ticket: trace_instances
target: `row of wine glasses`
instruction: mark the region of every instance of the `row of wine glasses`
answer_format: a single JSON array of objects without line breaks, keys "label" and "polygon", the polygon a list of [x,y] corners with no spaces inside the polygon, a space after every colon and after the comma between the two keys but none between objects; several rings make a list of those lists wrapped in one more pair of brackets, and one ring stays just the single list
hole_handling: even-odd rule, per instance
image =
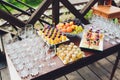
[{"label": "row of wine glasses", "polygon": [[29,24],[25,25],[26,26],[22,29],[24,30],[19,30],[18,32],[18,36],[22,37],[23,39],[26,38],[30,37],[28,38],[33,37],[34,37],[36,33],[36,31],[33,26],[32,24]]},{"label": "row of wine glasses", "polygon": [[114,45],[118,43],[120,43],[120,23],[114,23],[113,19],[108,19],[95,15],[94,14],[91,20],[90,19],[91,25],[91,27],[95,28],[93,29],[98,29],[103,33],[105,34],[105,40],[110,42],[110,43]]},{"label": "row of wine glasses", "polygon": [[55,50],[54,48],[50,49],[50,47],[44,42],[42,38],[33,34],[33,29],[29,29],[27,32],[27,30],[23,31],[26,32],[20,35],[20,37],[21,35],[23,39],[20,42],[19,40],[6,45],[6,52],[10,58],[17,71],[21,77],[21,78],[25,79],[26,78],[30,78],[38,76],[38,75],[44,73],[42,72],[45,66],[46,67],[50,67],[54,68],[55,65],[56,67],[56,63],[53,58],[54,58],[55,54]]}]

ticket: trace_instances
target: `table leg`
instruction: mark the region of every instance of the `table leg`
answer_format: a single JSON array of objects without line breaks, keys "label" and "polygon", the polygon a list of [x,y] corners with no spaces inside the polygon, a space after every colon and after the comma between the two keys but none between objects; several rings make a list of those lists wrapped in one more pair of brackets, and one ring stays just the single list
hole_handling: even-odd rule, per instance
[{"label": "table leg", "polygon": [[110,78],[110,80],[112,80],[114,76],[116,70],[120,59],[120,51],[118,51],[118,56],[116,58],[115,64],[114,64]]}]

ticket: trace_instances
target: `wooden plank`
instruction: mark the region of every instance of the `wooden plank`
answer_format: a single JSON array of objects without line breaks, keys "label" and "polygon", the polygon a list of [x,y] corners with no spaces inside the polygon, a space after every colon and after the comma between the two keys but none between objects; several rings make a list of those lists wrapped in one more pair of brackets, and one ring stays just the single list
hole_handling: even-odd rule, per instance
[{"label": "wooden plank", "polygon": [[110,75],[107,71],[102,68],[99,64],[95,63],[94,64],[88,65],[89,69],[91,70],[103,80],[108,80]]},{"label": "wooden plank", "polygon": [[[113,65],[113,64],[109,62],[109,61],[105,59],[102,59],[97,62],[99,65],[100,65],[111,74],[112,73]],[[116,70],[116,75],[113,79],[115,80],[120,79],[119,75],[120,71],[120,70]]]},{"label": "wooden plank", "polygon": [[63,76],[57,79],[54,80],[66,80],[65,76]]},{"label": "wooden plank", "polygon": [[2,80],[10,80],[10,77],[8,68],[6,68],[2,70],[1,71]]},{"label": "wooden plank", "polygon": [[17,33],[17,31],[15,31],[11,32],[2,28],[0,28],[0,33],[4,33],[2,34],[7,33],[9,33],[13,35],[16,35]]},{"label": "wooden plank", "polygon": [[72,72],[66,75],[66,76],[68,79],[69,80],[85,80],[75,71],[73,72]]},{"label": "wooden plank", "polygon": [[6,55],[6,56],[8,67],[10,75],[10,80],[21,80],[21,79],[16,70],[14,66],[9,58],[7,54]]},{"label": "wooden plank", "polygon": [[[84,67],[78,70],[78,72],[79,72],[81,76],[84,76],[82,77],[86,80],[100,80],[100,78],[95,75],[88,67]],[[93,66],[93,68],[94,68],[94,67]]]},{"label": "wooden plank", "polygon": [[[108,56],[106,59],[112,63],[114,65],[115,64],[116,56],[114,55],[110,55],[112,56]],[[118,67],[120,70],[120,64],[119,62]]]},{"label": "wooden plank", "polygon": [[4,25],[7,21],[6,21],[2,19],[0,19],[0,26]]}]

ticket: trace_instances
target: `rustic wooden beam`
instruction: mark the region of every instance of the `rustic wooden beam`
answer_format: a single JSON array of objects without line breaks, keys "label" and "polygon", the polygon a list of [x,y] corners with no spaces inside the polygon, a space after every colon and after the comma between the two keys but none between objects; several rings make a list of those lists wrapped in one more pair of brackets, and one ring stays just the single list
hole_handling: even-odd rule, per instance
[{"label": "rustic wooden beam", "polygon": [[59,0],[54,0],[52,3],[52,11],[53,23],[55,25],[59,23],[59,14],[60,16],[59,12],[59,8],[60,10],[59,5]]},{"label": "rustic wooden beam", "polygon": [[39,7],[31,16],[28,21],[28,24],[34,24],[41,16],[49,6],[51,3],[52,5],[52,1],[54,0],[43,0]]},{"label": "rustic wooden beam", "polygon": [[83,16],[85,16],[87,13],[91,8],[93,6],[99,1],[97,0],[90,0],[86,5],[80,12],[82,15]]},{"label": "rustic wooden beam", "polygon": [[23,22],[15,17],[4,11],[0,9],[0,18],[1,18],[9,22],[10,24],[15,25],[19,27],[24,27],[26,23],[24,22]]},{"label": "rustic wooden beam", "polygon": [[75,18],[78,18],[83,22],[81,23],[88,24],[90,23],[83,17],[85,16],[81,16],[83,15],[71,4],[68,0],[58,0],[67,8],[69,8],[67,9],[77,17]]}]

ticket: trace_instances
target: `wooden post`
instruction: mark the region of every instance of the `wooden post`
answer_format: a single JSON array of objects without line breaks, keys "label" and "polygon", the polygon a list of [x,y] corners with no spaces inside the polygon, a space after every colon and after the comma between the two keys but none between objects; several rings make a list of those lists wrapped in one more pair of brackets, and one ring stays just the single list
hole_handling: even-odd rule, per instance
[{"label": "wooden post", "polygon": [[53,0],[52,5],[52,13],[53,21],[53,25],[55,25],[59,23],[59,0]]}]

